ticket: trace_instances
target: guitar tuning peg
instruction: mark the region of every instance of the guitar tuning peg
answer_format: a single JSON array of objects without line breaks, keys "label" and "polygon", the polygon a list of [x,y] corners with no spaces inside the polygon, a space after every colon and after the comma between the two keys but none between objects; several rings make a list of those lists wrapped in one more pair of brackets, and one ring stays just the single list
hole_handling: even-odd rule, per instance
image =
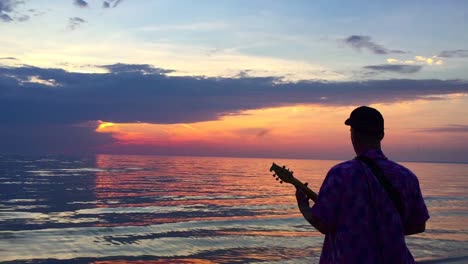
[{"label": "guitar tuning peg", "polygon": [[276,174],[271,175],[274,177],[276,177]]},{"label": "guitar tuning peg", "polygon": [[280,178],[276,178],[276,181],[280,180],[278,179]]},{"label": "guitar tuning peg", "polygon": [[282,182],[284,181],[280,181],[280,184],[284,183]]},{"label": "guitar tuning peg", "polygon": [[289,172],[292,174],[295,172],[291,171]]},{"label": "guitar tuning peg", "polygon": [[286,166],[283,165],[282,168],[285,169],[286,169]]}]

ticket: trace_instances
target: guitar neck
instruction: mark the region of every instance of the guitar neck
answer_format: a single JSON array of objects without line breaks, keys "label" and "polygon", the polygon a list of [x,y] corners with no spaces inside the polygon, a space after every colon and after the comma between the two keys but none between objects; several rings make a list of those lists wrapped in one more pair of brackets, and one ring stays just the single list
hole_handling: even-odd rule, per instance
[{"label": "guitar neck", "polygon": [[274,177],[278,177],[277,180],[281,179],[282,181],[281,182],[285,181],[283,182],[289,183],[293,185],[297,188],[301,190],[311,199],[315,202],[317,201],[318,195],[305,185],[299,180],[293,176],[293,172],[288,169],[284,166],[280,167],[275,163],[273,163],[270,169],[270,172],[273,171],[275,172]]},{"label": "guitar neck", "polygon": [[305,185],[299,180],[295,178],[294,177],[291,181],[291,184],[295,186],[297,188],[301,190],[311,199],[315,202],[317,201],[318,195],[308,187]]}]

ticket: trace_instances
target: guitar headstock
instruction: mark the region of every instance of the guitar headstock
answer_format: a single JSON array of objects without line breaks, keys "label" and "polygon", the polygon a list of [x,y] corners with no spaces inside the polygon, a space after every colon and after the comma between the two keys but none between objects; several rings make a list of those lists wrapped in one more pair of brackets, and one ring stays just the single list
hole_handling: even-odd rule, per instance
[{"label": "guitar headstock", "polygon": [[283,182],[290,183],[292,184],[295,179],[293,175],[293,171],[291,171],[284,166],[280,166],[274,163],[273,163],[270,169],[270,172],[273,171],[276,173],[272,176],[277,178],[275,179],[280,181],[281,184]]}]

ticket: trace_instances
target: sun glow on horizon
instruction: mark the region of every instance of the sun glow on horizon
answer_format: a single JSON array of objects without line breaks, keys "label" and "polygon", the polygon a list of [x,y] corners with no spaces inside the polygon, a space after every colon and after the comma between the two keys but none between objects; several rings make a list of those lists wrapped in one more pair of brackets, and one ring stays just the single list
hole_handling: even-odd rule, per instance
[{"label": "sun glow on horizon", "polygon": [[106,128],[112,127],[116,125],[115,123],[107,122],[101,121],[103,120],[98,120],[98,124],[99,124],[97,128],[96,129],[97,132],[101,132],[105,130],[106,130]]},{"label": "sun glow on horizon", "polygon": [[[331,116],[339,116],[348,112],[349,108],[333,108],[303,105],[294,105],[296,106],[279,107],[244,111],[236,115],[230,115],[224,116],[217,120],[191,123],[175,124],[126,123],[110,123],[102,121],[96,131],[100,133],[111,133],[118,139],[128,139],[128,135],[134,135],[138,131],[142,143],[149,144],[160,144],[164,142],[179,143],[199,141],[225,144],[229,142],[235,142],[243,144],[249,143],[256,144],[263,142],[268,143],[269,139],[280,137],[287,141],[294,141],[293,139],[303,134],[305,136],[312,131],[318,131],[318,129],[330,129],[334,125],[329,118],[323,118],[324,115]],[[309,129],[303,130],[306,124],[312,125]],[[133,138],[134,142],[138,141],[138,138]],[[337,111],[343,114],[336,114]],[[304,123],[304,119],[309,120]],[[146,136],[152,135],[152,138]]]},{"label": "sun glow on horizon", "polygon": [[[146,149],[156,148],[217,149],[252,150],[302,153],[313,152],[333,153],[345,149],[352,150],[349,138],[349,129],[344,125],[344,121],[355,107],[337,107],[314,105],[293,105],[289,106],[244,111],[235,115],[226,115],[217,120],[191,123],[162,124],[140,123],[113,123],[102,121],[96,131],[100,133],[111,133],[119,146],[140,146]],[[460,107],[468,101],[466,96],[459,94],[438,100],[418,100],[414,101],[371,105],[381,111],[386,121],[386,135],[384,141],[385,145],[404,147],[414,145],[426,145],[428,141],[435,145],[443,146],[448,143],[458,145],[467,138],[457,133],[449,143],[444,139],[431,132],[431,127],[442,127],[448,124],[457,124],[456,118],[449,113],[461,112]],[[420,113],[422,114],[429,106],[438,111],[433,116],[423,119],[414,118]],[[452,104],[447,104],[445,100],[450,100]]]}]

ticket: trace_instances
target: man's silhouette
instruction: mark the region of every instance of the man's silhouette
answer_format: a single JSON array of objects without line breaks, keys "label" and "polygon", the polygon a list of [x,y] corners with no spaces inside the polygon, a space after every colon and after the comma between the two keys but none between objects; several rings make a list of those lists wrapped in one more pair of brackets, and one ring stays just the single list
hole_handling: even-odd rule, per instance
[{"label": "man's silhouette", "polygon": [[361,264],[370,263],[416,263],[405,243],[405,236],[425,231],[425,223],[429,218],[428,212],[422,196],[417,177],[408,169],[388,159],[381,150],[381,141],[384,136],[384,120],[380,112],[373,108],[365,106],[361,106],[354,110],[345,122],[351,129],[351,139],[357,158],[339,164],[330,169],[321,187],[316,201],[312,207],[309,206],[309,198],[300,190],[295,191],[299,208],[305,219],[325,236],[320,263],[357,263]]}]

